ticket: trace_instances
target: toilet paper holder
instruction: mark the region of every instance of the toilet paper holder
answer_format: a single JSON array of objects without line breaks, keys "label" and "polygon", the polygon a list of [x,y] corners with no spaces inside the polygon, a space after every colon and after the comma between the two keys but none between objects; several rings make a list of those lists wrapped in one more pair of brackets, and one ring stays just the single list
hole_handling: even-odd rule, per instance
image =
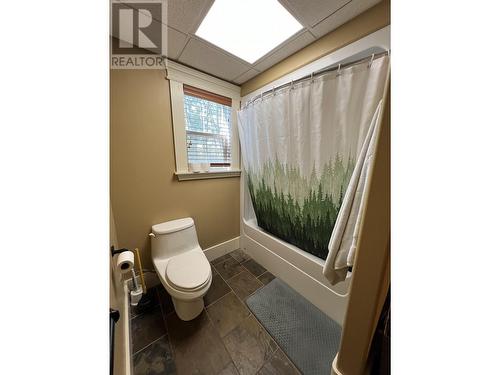
[{"label": "toilet paper holder", "polygon": [[[132,251],[126,248],[116,249],[115,250],[114,245],[110,245],[111,256],[113,257],[118,254],[128,251],[130,251],[136,255],[139,266],[140,275],[143,292],[145,295],[147,293],[147,289],[145,281],[141,262],[141,258],[139,253],[139,249],[134,249],[134,251]],[[134,286],[136,286],[136,277],[134,268],[132,267],[133,278]]]},{"label": "toilet paper holder", "polygon": [[110,248],[111,251],[111,255],[112,257],[116,255],[117,254],[127,251],[131,251],[129,249],[125,248],[119,249],[115,249],[113,244]]},{"label": "toilet paper holder", "polygon": [[112,259],[116,254],[117,258],[116,261],[116,265],[119,269],[121,273],[125,273],[133,270],[134,266],[134,260],[135,256],[133,252],[125,248],[115,250],[112,245],[111,250]]}]

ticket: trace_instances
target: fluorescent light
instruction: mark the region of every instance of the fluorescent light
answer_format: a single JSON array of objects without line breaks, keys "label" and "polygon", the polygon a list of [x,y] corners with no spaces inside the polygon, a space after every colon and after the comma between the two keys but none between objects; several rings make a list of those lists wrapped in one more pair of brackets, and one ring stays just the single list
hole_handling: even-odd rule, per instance
[{"label": "fluorescent light", "polygon": [[299,22],[276,0],[216,0],[196,32],[196,35],[248,62],[253,63],[268,52],[303,28]]}]

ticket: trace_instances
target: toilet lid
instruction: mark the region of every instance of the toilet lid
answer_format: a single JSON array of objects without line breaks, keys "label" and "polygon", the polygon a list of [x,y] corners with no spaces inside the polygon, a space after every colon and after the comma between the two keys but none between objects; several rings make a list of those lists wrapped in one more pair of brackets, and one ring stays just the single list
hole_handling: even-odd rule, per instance
[{"label": "toilet lid", "polygon": [[178,255],[169,260],[166,269],[166,275],[169,281],[178,287],[184,289],[194,289],[204,284],[210,276],[210,265],[204,254],[199,251],[192,251]]}]

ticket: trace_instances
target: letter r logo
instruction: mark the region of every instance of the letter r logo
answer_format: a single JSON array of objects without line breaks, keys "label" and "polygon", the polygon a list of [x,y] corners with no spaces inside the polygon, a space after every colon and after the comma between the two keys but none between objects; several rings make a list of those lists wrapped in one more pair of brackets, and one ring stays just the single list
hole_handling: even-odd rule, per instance
[{"label": "letter r logo", "polygon": [[112,36],[113,34],[112,48],[113,54],[161,54],[162,42],[162,3],[156,2],[121,2],[117,3],[112,3]]}]

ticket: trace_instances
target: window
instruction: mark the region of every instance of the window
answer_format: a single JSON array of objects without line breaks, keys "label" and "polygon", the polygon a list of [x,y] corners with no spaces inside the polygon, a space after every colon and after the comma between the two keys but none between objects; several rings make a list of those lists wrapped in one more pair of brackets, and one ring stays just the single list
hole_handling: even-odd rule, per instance
[{"label": "window", "polygon": [[184,115],[186,127],[186,133],[188,164],[191,166],[200,163],[207,165],[213,168],[231,166],[231,99],[186,85],[184,85]]},{"label": "window", "polygon": [[169,81],[174,139],[176,169],[175,174],[179,180],[231,177],[236,177],[240,175],[240,160],[239,143],[237,129],[237,111],[240,105],[240,87],[171,61],[167,61],[167,77]]}]

